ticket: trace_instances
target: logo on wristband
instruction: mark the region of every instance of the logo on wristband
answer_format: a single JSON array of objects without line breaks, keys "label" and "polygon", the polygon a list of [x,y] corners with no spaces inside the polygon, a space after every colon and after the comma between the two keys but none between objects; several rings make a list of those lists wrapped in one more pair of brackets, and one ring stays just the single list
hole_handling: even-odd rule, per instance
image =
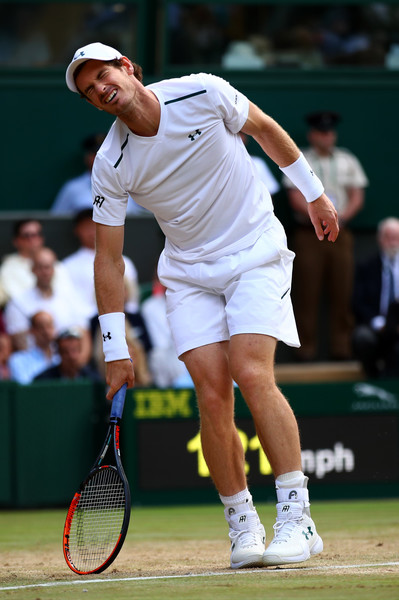
[{"label": "logo on wristband", "polygon": [[107,334],[102,334],[103,336],[104,343],[107,339],[111,340],[112,338],[111,339],[111,334],[108,330]]}]

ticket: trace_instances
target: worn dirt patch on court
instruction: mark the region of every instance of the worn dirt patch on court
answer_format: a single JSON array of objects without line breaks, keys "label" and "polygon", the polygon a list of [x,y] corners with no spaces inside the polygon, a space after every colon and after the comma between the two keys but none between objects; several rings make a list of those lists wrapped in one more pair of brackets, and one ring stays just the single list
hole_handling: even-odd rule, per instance
[{"label": "worn dirt patch on court", "polygon": [[[103,574],[86,576],[91,579],[96,578],[107,579],[129,577],[169,576],[213,572],[221,573],[230,572],[229,563],[229,548],[228,539],[221,541],[178,541],[158,542],[153,539],[147,542],[134,543],[128,539],[115,562]],[[22,584],[59,580],[85,579],[72,573],[64,561],[61,547],[42,550],[38,548],[35,552],[3,552],[0,567],[0,582],[5,585]],[[398,562],[398,555],[396,541],[378,541],[373,537],[353,540],[348,538],[332,539],[325,538],[325,552],[302,564],[293,565],[297,577],[299,568],[304,568],[304,575],[309,567],[348,565],[365,565],[379,563]],[[365,567],[344,570],[346,573],[381,574],[399,572],[399,566]],[[276,576],[290,576],[289,569],[267,568]]]}]

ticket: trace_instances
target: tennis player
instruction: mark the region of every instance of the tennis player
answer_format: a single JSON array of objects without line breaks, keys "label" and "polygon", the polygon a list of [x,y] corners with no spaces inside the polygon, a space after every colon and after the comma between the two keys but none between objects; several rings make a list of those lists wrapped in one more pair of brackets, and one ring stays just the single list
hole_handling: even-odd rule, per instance
[{"label": "tennis player", "polygon": [[[125,339],[123,304],[123,258],[124,225],[128,195],[154,214],[167,240],[158,265],[159,279],[166,288],[167,312],[178,354],[194,380],[200,413],[202,449],[213,480],[225,509],[231,543],[231,568],[302,562],[322,551],[323,543],[310,516],[307,478],[302,472],[298,426],[291,408],[274,382],[274,358],[277,340],[298,348],[299,343],[290,297],[293,252],[288,249],[284,229],[274,214],[271,199],[238,135],[240,131],[252,136],[266,153],[304,194],[317,237],[334,242],[339,232],[337,214],[322,185],[289,135],[271,118],[223,79],[207,74],[192,75],[143,86],[141,68],[113,48],[95,42],[77,50],[66,72],[67,86],[97,108],[117,117],[96,157],[92,174],[93,199],[96,230],[95,282],[110,398],[126,382],[133,387],[134,376]],[[277,513],[274,538],[265,551],[265,533],[248,489],[244,469],[244,453],[234,422],[233,380],[238,385],[250,409],[261,443],[276,477]]]}]

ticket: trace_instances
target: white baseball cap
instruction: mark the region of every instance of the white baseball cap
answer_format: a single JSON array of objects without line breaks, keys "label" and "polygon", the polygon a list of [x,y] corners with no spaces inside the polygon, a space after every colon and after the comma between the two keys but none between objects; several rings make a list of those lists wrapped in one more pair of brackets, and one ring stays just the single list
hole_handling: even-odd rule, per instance
[{"label": "white baseball cap", "polygon": [[92,60],[109,61],[121,58],[122,54],[117,50],[109,46],[103,44],[99,42],[95,42],[87,45],[77,50],[73,58],[66,71],[66,82],[69,89],[76,93],[80,93],[75,84],[74,73],[77,67],[82,63],[88,60]]}]

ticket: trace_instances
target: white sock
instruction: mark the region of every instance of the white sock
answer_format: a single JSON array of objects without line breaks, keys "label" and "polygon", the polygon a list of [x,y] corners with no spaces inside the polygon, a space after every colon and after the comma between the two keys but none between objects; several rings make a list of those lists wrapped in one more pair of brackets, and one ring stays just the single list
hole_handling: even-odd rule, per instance
[{"label": "white sock", "polygon": [[283,488],[288,488],[293,487],[306,488],[307,486],[308,479],[302,471],[293,471],[280,475],[276,480],[276,489]]},{"label": "white sock", "polygon": [[245,489],[232,496],[222,496],[220,493],[219,496],[226,510],[225,511],[226,516],[229,514],[241,513],[250,510],[254,510],[252,500],[252,496],[247,487]]}]

